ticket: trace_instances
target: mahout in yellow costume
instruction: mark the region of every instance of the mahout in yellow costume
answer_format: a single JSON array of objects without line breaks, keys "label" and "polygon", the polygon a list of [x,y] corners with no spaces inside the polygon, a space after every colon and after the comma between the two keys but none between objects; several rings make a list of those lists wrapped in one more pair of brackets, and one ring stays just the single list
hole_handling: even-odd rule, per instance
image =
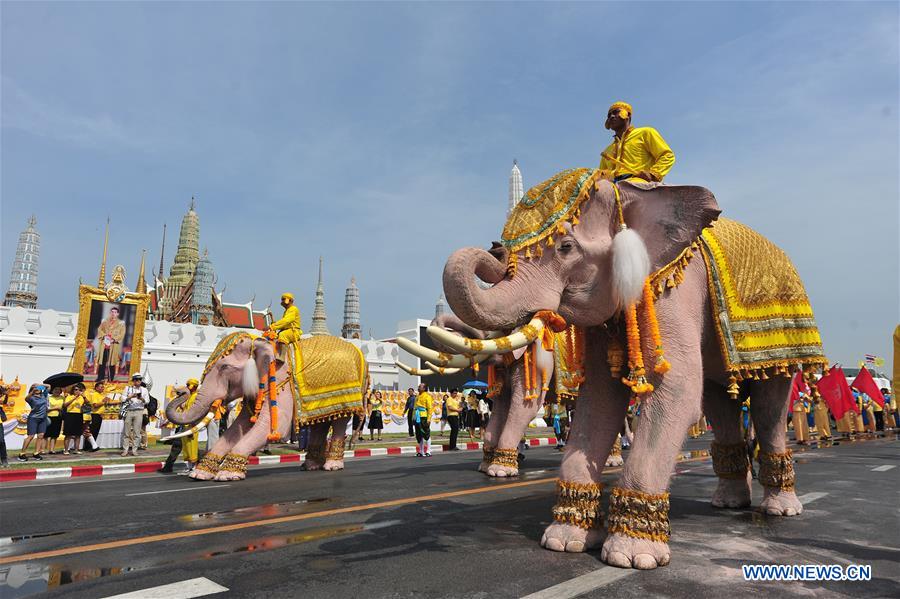
[{"label": "mahout in yellow costume", "polygon": [[651,127],[632,127],[632,107],[624,102],[614,102],[608,111],[605,127],[615,132],[614,140],[601,152],[600,171],[598,178],[611,180],[616,182],[626,180],[650,182],[660,182],[668,173],[676,162],[674,153],[657,130]]}]

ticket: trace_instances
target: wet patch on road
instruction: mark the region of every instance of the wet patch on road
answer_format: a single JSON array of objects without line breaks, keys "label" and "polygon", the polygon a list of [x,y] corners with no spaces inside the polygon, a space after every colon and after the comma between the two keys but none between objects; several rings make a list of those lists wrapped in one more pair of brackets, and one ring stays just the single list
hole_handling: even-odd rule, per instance
[{"label": "wet patch on road", "polygon": [[231,520],[268,518],[307,512],[314,508],[319,504],[331,501],[331,498],[314,498],[301,500],[225,510],[182,515],[175,518],[180,522],[186,523],[190,525],[206,525],[211,522],[222,522]]}]

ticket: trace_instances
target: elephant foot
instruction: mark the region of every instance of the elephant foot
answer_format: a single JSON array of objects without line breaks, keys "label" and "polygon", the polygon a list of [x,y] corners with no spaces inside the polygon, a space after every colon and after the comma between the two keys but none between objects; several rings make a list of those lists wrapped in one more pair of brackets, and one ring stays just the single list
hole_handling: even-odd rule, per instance
[{"label": "elephant foot", "polygon": [[494,464],[490,464],[487,468],[485,472],[489,477],[496,477],[500,478],[511,477],[519,476],[519,468],[506,465]]},{"label": "elephant foot", "polygon": [[744,479],[735,479],[719,478],[717,487],[711,500],[711,506],[718,508],[744,508],[751,505],[751,493],[750,474],[749,471]]},{"label": "elephant foot", "polygon": [[200,470],[195,468],[187,475],[191,478],[197,480],[206,481],[211,480],[215,477],[215,473],[204,470]]},{"label": "elephant foot", "polygon": [[670,551],[668,543],[659,541],[654,541],[627,536],[619,533],[612,533],[606,538],[601,551],[601,560],[612,566],[624,568],[632,568],[646,570],[668,565],[670,561]]},{"label": "elephant foot", "polygon": [[613,455],[612,454],[607,457],[605,464],[605,467],[620,467],[624,465],[624,460],[621,454]]},{"label": "elephant foot", "polygon": [[787,490],[778,488],[764,487],[764,497],[760,505],[760,511],[769,515],[788,516],[795,516],[801,514],[803,510],[801,503],[793,490]]},{"label": "elephant foot", "polygon": [[490,466],[490,462],[485,460],[482,460],[479,465],[477,469],[478,472],[481,472],[487,474],[489,466]]},{"label": "elephant foot", "polygon": [[323,464],[319,462],[307,459],[300,465],[300,470],[311,471],[315,471],[322,470]]},{"label": "elephant foot", "polygon": [[541,540],[541,546],[551,551],[564,552],[584,552],[600,545],[605,534],[604,530],[595,528],[585,529],[574,525],[557,522],[553,522],[545,531]]},{"label": "elephant foot", "polygon": [[330,459],[323,464],[322,469],[328,471],[335,471],[344,469],[344,463],[343,459],[340,460]]},{"label": "elephant foot", "polygon": [[247,468],[250,459],[245,455],[230,453],[224,457],[216,474],[213,480],[222,482],[228,481],[245,480]]},{"label": "elephant foot", "polygon": [[215,476],[213,480],[219,482],[224,482],[242,480],[246,479],[246,472],[239,472],[227,470],[222,469]]}]

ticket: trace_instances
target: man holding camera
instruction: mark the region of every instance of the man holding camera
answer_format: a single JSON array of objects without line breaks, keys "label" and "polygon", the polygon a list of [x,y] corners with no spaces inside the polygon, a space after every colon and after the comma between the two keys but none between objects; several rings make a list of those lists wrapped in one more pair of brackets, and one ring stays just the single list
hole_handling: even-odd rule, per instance
[{"label": "man holding camera", "polygon": [[122,456],[126,456],[130,453],[136,456],[141,440],[142,422],[144,411],[149,403],[149,392],[142,384],[142,374],[134,373],[131,379],[131,385],[125,387],[123,392],[122,415],[124,422],[125,439]]}]

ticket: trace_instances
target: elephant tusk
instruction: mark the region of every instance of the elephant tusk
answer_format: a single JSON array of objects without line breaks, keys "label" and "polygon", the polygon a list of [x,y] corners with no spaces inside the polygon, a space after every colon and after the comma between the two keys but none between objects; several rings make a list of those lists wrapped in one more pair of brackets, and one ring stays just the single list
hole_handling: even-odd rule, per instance
[{"label": "elephant tusk", "polygon": [[395,364],[400,368],[409,374],[413,376],[430,376],[436,373],[432,370],[424,370],[411,367],[399,361],[395,361]]},{"label": "elephant tusk", "polygon": [[441,367],[434,364],[428,361],[425,361],[426,366],[434,372],[434,373],[442,375],[450,375],[455,374],[461,371],[461,368]]},{"label": "elephant tusk", "polygon": [[449,332],[439,327],[429,326],[426,331],[434,340],[461,353],[468,354],[475,352],[491,354],[504,353],[516,350],[529,345],[539,338],[545,323],[540,318],[533,318],[530,323],[521,327],[511,335],[500,337],[496,339],[470,339]]},{"label": "elephant tusk", "polygon": [[160,439],[161,442],[169,442],[179,438],[187,437],[191,435],[207,425],[214,417],[214,414],[211,410],[204,418],[189,429],[169,436],[163,439]]},{"label": "elephant tusk", "polygon": [[462,368],[470,367],[488,358],[489,354],[485,353],[481,353],[473,355],[464,355],[448,354],[430,349],[422,346],[410,340],[403,337],[398,337],[396,341],[399,346],[407,352],[420,358],[443,367]]}]

